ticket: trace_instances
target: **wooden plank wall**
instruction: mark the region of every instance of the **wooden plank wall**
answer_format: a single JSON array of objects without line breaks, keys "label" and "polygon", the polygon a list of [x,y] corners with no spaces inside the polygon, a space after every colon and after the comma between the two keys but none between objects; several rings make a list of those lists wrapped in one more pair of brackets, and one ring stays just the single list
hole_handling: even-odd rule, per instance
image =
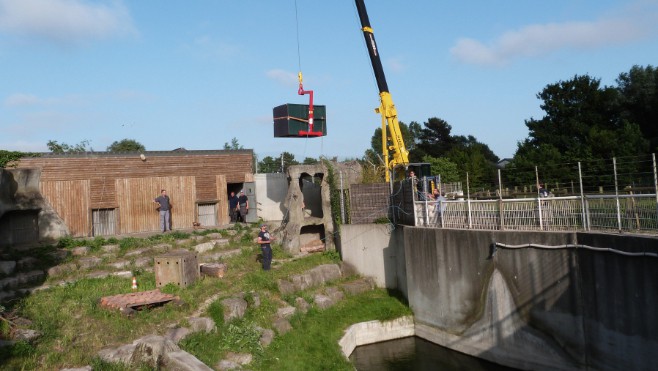
[{"label": "wooden plank wall", "polygon": [[[197,201],[217,201],[217,196],[216,175],[203,175],[196,177],[196,185]],[[224,191],[226,193],[226,187]]]},{"label": "wooden plank wall", "polygon": [[252,167],[253,153],[248,150],[225,151],[145,152],[146,159],[142,161],[138,154],[115,155],[103,153],[98,154],[49,156],[20,159],[17,168],[37,168],[41,170],[41,186],[43,195],[68,225],[73,237],[91,236],[91,209],[118,208],[117,232],[121,234],[146,231],[157,231],[159,227],[158,214],[152,201],[164,187],[167,191],[173,202],[172,219],[174,228],[190,228],[197,217],[197,202],[217,202],[218,220],[219,225],[228,223],[227,207],[227,184],[253,181]]},{"label": "wooden plank wall", "polygon": [[114,208],[118,207],[114,178],[109,179],[106,177],[104,178],[94,178],[90,179],[90,187],[91,191],[90,198],[90,204],[92,209],[101,209]]},{"label": "wooden plank wall", "polygon": [[90,199],[90,182],[87,180],[73,180],[69,181],[51,181],[41,182],[40,187],[41,192],[45,199],[68,226],[70,233],[74,236],[87,236],[91,234],[90,209],[89,201]]},{"label": "wooden plank wall", "polygon": [[119,217],[121,221],[121,233],[132,233],[146,231],[159,231],[159,213],[153,200],[160,195],[161,189],[165,189],[171,201],[172,207],[171,213],[172,229],[191,228],[194,220],[196,210],[195,203],[196,196],[195,177],[162,177],[122,179],[116,180],[117,198],[119,202]]},{"label": "wooden plank wall", "polygon": [[228,213],[228,202],[227,185],[226,176],[222,175],[216,175],[216,183],[217,187],[216,192],[218,199],[217,208],[218,216],[217,220],[219,225],[229,224],[230,220]]}]

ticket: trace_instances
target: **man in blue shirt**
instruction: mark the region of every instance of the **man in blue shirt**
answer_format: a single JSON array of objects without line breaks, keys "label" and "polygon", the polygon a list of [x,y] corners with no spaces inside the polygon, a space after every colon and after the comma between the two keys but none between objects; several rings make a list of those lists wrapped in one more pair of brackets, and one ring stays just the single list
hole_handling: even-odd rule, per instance
[{"label": "man in blue shirt", "polygon": [[161,191],[161,195],[154,199],[154,203],[159,203],[160,224],[160,228],[164,234],[167,230],[171,231],[170,218],[170,213],[171,205],[170,200],[166,193],[166,190],[162,189]]}]

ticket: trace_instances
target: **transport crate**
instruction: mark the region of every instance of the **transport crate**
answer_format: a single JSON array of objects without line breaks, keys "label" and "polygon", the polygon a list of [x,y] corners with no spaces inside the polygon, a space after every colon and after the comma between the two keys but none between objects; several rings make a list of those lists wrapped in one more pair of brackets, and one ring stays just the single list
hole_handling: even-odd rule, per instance
[{"label": "transport crate", "polygon": [[199,276],[199,267],[196,253],[189,251],[174,251],[155,257],[155,269],[156,287],[159,288],[171,283],[181,287],[185,287],[194,283]]},{"label": "transport crate", "polygon": [[[299,131],[309,131],[308,122],[308,105],[294,104],[284,104],[273,108],[274,128],[274,137],[305,137],[304,135],[300,136]],[[314,105],[314,123],[313,132],[322,132],[322,136],[326,136],[327,132],[326,123],[326,107],[322,105]]]}]

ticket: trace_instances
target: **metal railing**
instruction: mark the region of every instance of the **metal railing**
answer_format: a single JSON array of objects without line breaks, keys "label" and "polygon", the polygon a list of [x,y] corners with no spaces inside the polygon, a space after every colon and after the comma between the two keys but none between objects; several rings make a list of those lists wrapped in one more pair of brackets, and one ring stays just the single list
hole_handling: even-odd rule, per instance
[{"label": "metal railing", "polygon": [[632,195],[590,195],[562,197],[482,200],[414,201],[414,220],[416,226],[464,229],[541,231],[607,231],[658,234],[658,204],[656,194],[634,194]]}]

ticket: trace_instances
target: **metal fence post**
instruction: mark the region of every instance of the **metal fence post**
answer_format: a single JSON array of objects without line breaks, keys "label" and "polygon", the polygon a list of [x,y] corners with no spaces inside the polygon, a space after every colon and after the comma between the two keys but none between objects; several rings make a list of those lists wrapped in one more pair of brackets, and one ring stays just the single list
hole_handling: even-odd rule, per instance
[{"label": "metal fence post", "polygon": [[622,229],[621,216],[620,208],[620,204],[618,188],[617,170],[616,167],[616,157],[613,157],[613,169],[614,173],[615,193],[616,204],[617,212],[618,230],[621,234]]},{"label": "metal fence post", "polygon": [[656,203],[656,216],[658,219],[658,176],[656,164],[656,158],[655,153],[652,153],[653,170],[654,180],[654,188]]},{"label": "metal fence post", "polygon": [[538,196],[537,199],[538,210],[539,222],[539,226],[540,230],[544,230],[543,223],[543,215],[542,206],[541,197]]},{"label": "metal fence post", "polygon": [[583,230],[587,231],[588,230],[589,230],[587,223],[586,213],[587,213],[585,206],[585,201],[583,185],[582,174],[581,166],[581,162],[578,162],[578,171],[580,188],[581,204],[582,210],[582,214]]},{"label": "metal fence post", "polygon": [[504,207],[503,202],[503,194],[502,196],[503,190],[501,173],[501,169],[498,169],[499,192],[499,215],[500,229],[503,230],[505,229],[505,226],[503,214]]},{"label": "metal fence post", "polygon": [[345,224],[345,212],[344,199],[343,176],[343,172],[341,171],[339,172],[340,184],[340,200],[341,220],[342,224]]},{"label": "metal fence post", "polygon": [[471,210],[470,193],[470,189],[469,176],[468,172],[466,172],[466,176],[467,196],[467,205],[468,221],[469,229],[472,229],[472,215]]}]

